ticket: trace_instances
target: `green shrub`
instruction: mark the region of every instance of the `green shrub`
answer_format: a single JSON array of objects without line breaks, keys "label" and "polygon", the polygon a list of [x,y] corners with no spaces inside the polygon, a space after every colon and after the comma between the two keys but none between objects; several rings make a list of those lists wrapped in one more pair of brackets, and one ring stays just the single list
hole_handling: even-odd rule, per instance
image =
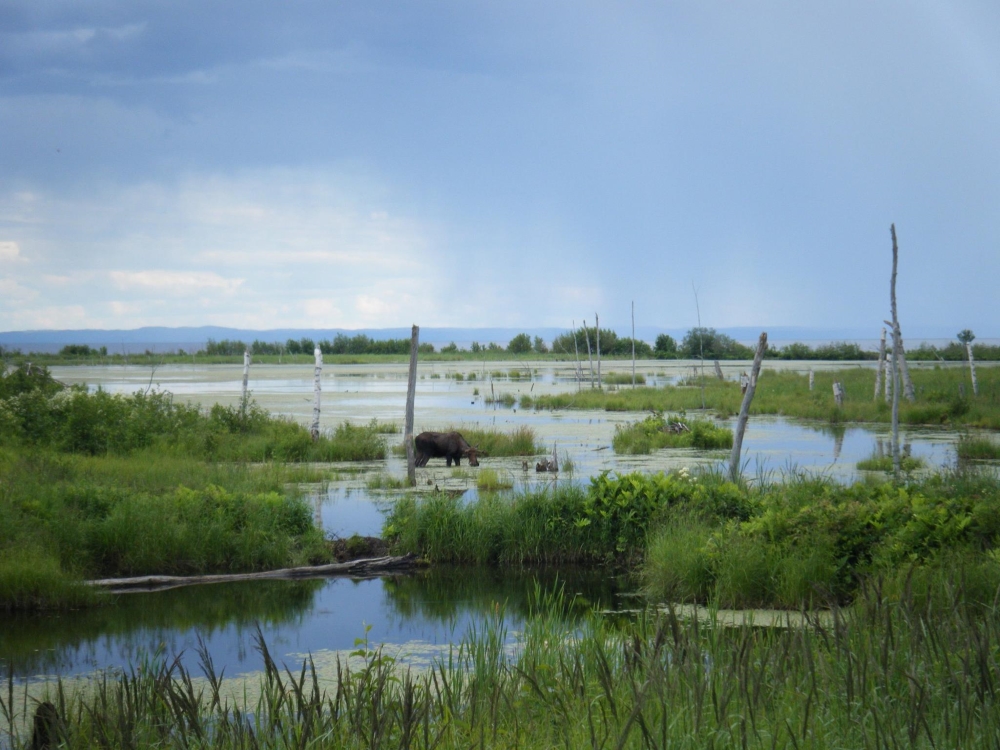
[{"label": "green shrub", "polygon": [[668,420],[660,413],[655,413],[640,421],[623,426],[617,424],[612,443],[615,452],[621,454],[648,454],[655,450],[667,447],[676,448],[721,449],[731,448],[733,443],[733,432],[727,428],[720,427],[706,420],[687,421],[683,413],[675,420]]}]

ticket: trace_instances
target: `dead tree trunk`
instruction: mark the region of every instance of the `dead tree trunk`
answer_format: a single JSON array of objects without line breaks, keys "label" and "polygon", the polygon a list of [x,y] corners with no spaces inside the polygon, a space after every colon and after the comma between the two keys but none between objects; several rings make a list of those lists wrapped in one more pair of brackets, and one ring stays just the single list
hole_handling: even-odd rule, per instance
[{"label": "dead tree trunk", "polygon": [[323,361],[321,349],[317,346],[314,350],[314,394],[313,419],[310,432],[314,442],[318,441],[320,433],[321,395],[321,377]]},{"label": "dead tree trunk", "polygon": [[577,338],[577,333],[575,329],[575,320],[572,321],[574,338],[574,351],[576,366],[576,375],[578,390],[579,391],[581,387],[582,375],[581,367],[579,357]]},{"label": "dead tree trunk", "polygon": [[894,357],[897,361],[897,370],[901,372],[905,398],[912,403],[915,401],[915,391],[909,375],[898,318],[896,296],[896,283],[898,259],[898,250],[896,234],[894,224],[891,224],[891,231],[893,258],[891,281],[891,309],[894,340]]},{"label": "dead tree trunk", "polygon": [[812,391],[814,387],[814,373],[813,369],[810,368],[809,373],[809,390]]},{"label": "dead tree trunk", "polygon": [[248,381],[251,355],[249,349],[246,349],[244,353],[244,365],[242,383],[241,408],[240,408],[242,417],[245,419],[248,406]]},{"label": "dead tree trunk", "polygon": [[634,301],[632,301],[631,309],[632,333],[631,341],[632,357],[632,388],[634,389],[636,384],[635,369],[635,334],[634,311]]},{"label": "dead tree trunk", "polygon": [[589,333],[587,330],[586,323],[584,320],[584,328],[585,338],[587,345],[591,384],[592,390],[595,386],[594,381],[594,369],[592,352],[589,339]]},{"label": "dead tree trunk", "polygon": [[972,386],[974,395],[978,397],[978,387],[973,354],[972,346],[971,342],[966,342],[966,346],[970,370]]},{"label": "dead tree trunk", "polygon": [[833,388],[833,393],[836,406],[839,408],[843,406],[844,396],[844,389],[839,381],[834,381],[832,388]]},{"label": "dead tree trunk", "polygon": [[598,389],[603,387],[601,376],[601,363],[600,342],[599,317],[595,311],[595,336],[596,346],[597,368],[597,377]]},{"label": "dead tree trunk", "polygon": [[899,379],[898,364],[899,360],[898,353],[899,349],[898,334],[898,328],[893,326],[893,348],[891,364],[892,399],[892,414],[891,418],[892,432],[891,448],[894,474],[898,476],[900,468],[899,436],[898,432],[899,420]]},{"label": "dead tree trunk", "polygon": [[411,344],[407,394],[405,414],[404,441],[407,459],[407,475],[409,486],[415,486],[416,482],[415,473],[415,459],[413,437],[414,408],[419,338],[419,329],[418,325],[412,325]]},{"label": "dead tree trunk", "polygon": [[885,371],[886,345],[886,330],[883,326],[881,333],[878,366],[876,371],[876,375],[874,391],[874,400],[877,401],[882,387]]},{"label": "dead tree trunk", "polygon": [[729,474],[732,481],[738,481],[740,474],[740,462],[742,442],[749,414],[750,406],[754,396],[763,356],[767,346],[767,332],[762,332],[760,336],[752,367],[748,386],[744,395],[742,404],[735,431],[733,447],[730,460]]},{"label": "dead tree trunk", "polygon": [[715,360],[714,365],[715,373],[718,380],[724,380],[724,377],[719,361]]}]

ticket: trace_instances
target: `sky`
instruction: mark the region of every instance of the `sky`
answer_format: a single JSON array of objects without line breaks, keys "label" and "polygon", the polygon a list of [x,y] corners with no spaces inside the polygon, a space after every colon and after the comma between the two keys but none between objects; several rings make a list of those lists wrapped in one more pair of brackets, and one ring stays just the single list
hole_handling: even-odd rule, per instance
[{"label": "sky", "polygon": [[219,325],[238,327],[566,326],[599,312],[602,325],[627,328],[633,301],[637,325],[704,326],[871,326],[873,339],[889,313],[890,223],[899,236],[898,309],[904,332],[943,324],[1000,337],[1000,5],[995,0],[788,2],[681,2],[292,0],[282,2],[0,0],[0,330]]}]

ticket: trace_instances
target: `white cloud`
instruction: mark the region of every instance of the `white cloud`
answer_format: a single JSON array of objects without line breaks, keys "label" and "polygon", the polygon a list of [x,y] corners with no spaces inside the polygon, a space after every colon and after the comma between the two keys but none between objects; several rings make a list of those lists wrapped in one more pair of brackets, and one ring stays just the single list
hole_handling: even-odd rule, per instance
[{"label": "white cloud", "polygon": [[177,295],[183,295],[214,290],[226,293],[232,293],[244,283],[244,278],[225,278],[214,273],[193,271],[187,272],[156,270],[147,270],[137,272],[115,271],[110,272],[110,278],[119,289],[128,290],[155,290]]},{"label": "white cloud", "polygon": [[0,299],[5,303],[21,303],[33,301],[38,298],[38,292],[34,289],[22,285],[15,280],[10,278],[0,278]]},{"label": "white cloud", "polygon": [[0,261],[12,261],[23,260],[20,256],[20,248],[17,242],[11,241],[0,241]]}]

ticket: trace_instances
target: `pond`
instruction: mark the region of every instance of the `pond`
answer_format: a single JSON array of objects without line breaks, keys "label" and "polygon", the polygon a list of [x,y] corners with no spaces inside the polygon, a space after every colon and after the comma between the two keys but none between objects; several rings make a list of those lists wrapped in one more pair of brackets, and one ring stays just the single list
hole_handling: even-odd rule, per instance
[{"label": "pond", "polygon": [[[135,665],[146,655],[184,653],[187,665],[196,670],[199,641],[228,677],[258,673],[262,662],[254,646],[258,625],[276,661],[295,668],[308,653],[331,669],[336,655],[347,655],[366,634],[371,645],[385,644],[396,655],[416,663],[442,651],[483,618],[502,609],[509,632],[516,633],[536,592],[562,585],[581,602],[609,610],[635,608],[635,583],[600,571],[556,570],[496,572],[440,569],[414,575],[355,581],[344,579],[216,584],[152,593],[118,595],[112,603],[82,612],[0,618],[0,668],[24,691],[37,695],[51,676],[73,677]],[[556,477],[523,469],[522,458],[486,458],[483,463],[511,476],[517,489],[555,481],[586,482],[601,471],[655,471],[725,461],[726,453],[665,449],[646,456],[616,456],[610,446],[616,426],[641,418],[641,414],[594,411],[532,411],[487,404],[485,396],[556,393],[579,387],[573,363],[502,368],[463,362],[422,364],[416,399],[416,430],[471,426],[507,429],[528,425],[548,452],[557,449],[562,463],[569,457],[575,468]],[[803,469],[847,481],[859,475],[854,463],[871,455],[889,437],[886,426],[816,424],[774,417],[753,417],[743,442],[747,474],[778,477],[783,472]],[[242,366],[170,366],[159,367],[59,367],[52,370],[57,380],[122,392],[158,387],[194,404],[239,403]],[[332,429],[342,421],[403,423],[407,371],[404,365],[327,365],[323,372],[322,429]],[[375,475],[405,476],[405,461],[391,454],[385,461],[335,466],[336,480],[306,489],[327,536],[378,535],[394,494],[367,489]],[[252,396],[265,408],[305,424],[312,419],[312,366],[252,366],[250,377]],[[954,431],[903,428],[902,442],[932,468],[954,462]],[[435,460],[418,474],[418,490],[457,489],[475,497],[475,468],[453,469]],[[692,374],[692,362],[641,362],[636,370],[651,383],[664,384]],[[604,371],[631,372],[631,363],[605,364]],[[744,363],[722,366],[727,377],[737,377]],[[800,363],[776,365],[804,370]],[[401,435],[388,435],[390,443],[401,441]]]}]

